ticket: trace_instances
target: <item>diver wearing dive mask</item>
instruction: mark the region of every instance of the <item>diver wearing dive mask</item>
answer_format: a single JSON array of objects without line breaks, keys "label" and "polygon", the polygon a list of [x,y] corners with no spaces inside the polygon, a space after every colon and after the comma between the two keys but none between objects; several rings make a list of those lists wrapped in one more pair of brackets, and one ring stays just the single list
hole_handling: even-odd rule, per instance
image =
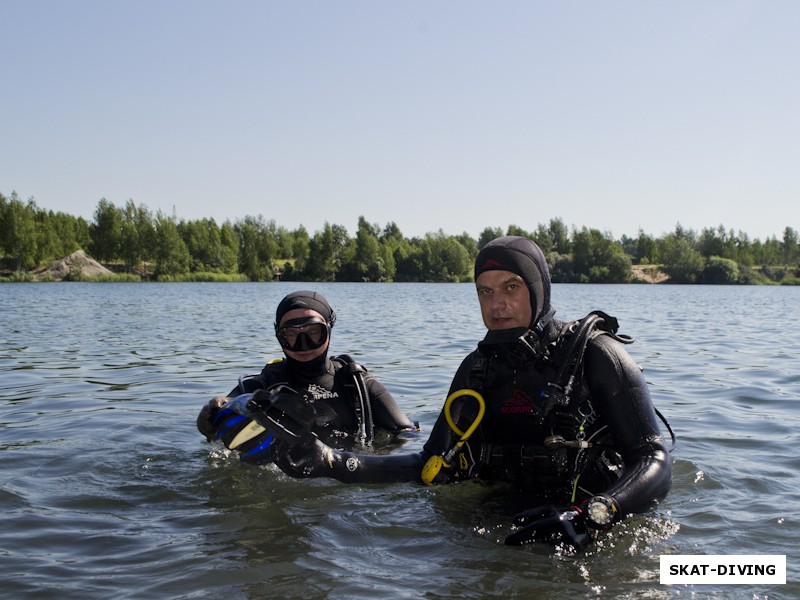
[{"label": "diver wearing dive mask", "polygon": [[419,429],[402,411],[388,390],[361,365],[347,355],[327,356],[337,315],[321,293],[308,290],[301,290],[286,295],[277,307],[274,324],[275,334],[285,356],[280,359],[270,360],[258,374],[242,376],[237,386],[226,396],[216,396],[204,406],[198,418],[198,428],[209,441],[220,440],[227,447],[237,451],[243,461],[264,465],[272,460],[272,435],[256,423],[225,407],[230,400],[244,394],[275,389],[285,386],[302,396],[305,402],[313,406],[318,416],[312,431],[323,440],[338,447],[365,447],[371,444],[377,431],[392,435]]},{"label": "diver wearing dive mask", "polygon": [[329,339],[330,327],[324,319],[314,316],[291,319],[276,329],[276,337],[283,348],[295,352],[301,352],[315,350],[323,346]]}]

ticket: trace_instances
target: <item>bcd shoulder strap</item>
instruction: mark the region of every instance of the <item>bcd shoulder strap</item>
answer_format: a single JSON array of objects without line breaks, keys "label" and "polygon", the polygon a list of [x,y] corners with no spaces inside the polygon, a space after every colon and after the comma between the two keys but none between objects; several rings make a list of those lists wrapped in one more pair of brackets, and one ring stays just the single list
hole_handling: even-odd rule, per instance
[{"label": "bcd shoulder strap", "polygon": [[348,355],[339,355],[330,359],[341,365],[335,375],[347,389],[351,391],[351,395],[358,425],[357,440],[365,445],[370,445],[374,439],[374,424],[370,399],[365,377],[367,369]]},{"label": "bcd shoulder strap", "polygon": [[568,409],[574,408],[580,397],[580,393],[575,393],[576,381],[580,375],[585,351],[590,341],[600,335],[608,335],[622,343],[628,344],[634,342],[630,337],[617,334],[619,326],[617,319],[601,311],[593,311],[582,319],[565,324],[559,337],[554,357],[555,364],[559,370],[554,380],[549,383],[545,401],[541,405],[537,415],[540,424],[556,406]]}]

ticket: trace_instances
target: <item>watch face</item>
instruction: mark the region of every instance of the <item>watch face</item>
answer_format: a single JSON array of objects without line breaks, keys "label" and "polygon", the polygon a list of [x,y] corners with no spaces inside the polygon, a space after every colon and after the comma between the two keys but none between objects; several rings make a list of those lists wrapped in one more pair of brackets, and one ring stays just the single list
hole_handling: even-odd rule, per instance
[{"label": "watch face", "polygon": [[605,525],[609,523],[611,519],[611,516],[609,508],[607,504],[601,501],[591,501],[588,506],[588,515],[591,520],[600,525]]}]

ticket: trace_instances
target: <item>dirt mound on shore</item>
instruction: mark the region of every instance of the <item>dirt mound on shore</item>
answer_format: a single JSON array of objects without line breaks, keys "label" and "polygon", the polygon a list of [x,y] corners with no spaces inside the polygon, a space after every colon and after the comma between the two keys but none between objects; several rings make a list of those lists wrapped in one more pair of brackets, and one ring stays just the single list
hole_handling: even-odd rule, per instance
[{"label": "dirt mound on shore", "polygon": [[79,250],[55,261],[51,266],[36,272],[35,275],[36,279],[41,280],[45,279],[56,281],[61,281],[69,276],[97,277],[98,276],[113,275],[113,272],[108,269],[92,258],[85,254],[84,250]]},{"label": "dirt mound on shore", "polygon": [[633,280],[643,281],[649,283],[664,283],[670,279],[668,275],[661,271],[658,265],[633,265],[632,270]]}]

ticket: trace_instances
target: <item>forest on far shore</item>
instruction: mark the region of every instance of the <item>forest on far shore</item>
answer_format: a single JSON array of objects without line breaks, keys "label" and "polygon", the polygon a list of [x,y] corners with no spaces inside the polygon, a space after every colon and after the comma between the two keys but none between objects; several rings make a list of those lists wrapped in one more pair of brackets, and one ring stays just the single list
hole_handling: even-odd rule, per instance
[{"label": "forest on far shore", "polygon": [[750,239],[746,233],[727,230],[721,225],[696,231],[677,225],[672,231],[657,238],[642,231],[636,236],[614,239],[610,234],[586,227],[567,227],[561,219],[552,219],[546,224],[511,224],[505,229],[486,227],[475,239],[466,232],[454,235],[439,231],[407,239],[393,222],[381,227],[360,216],[354,237],[342,225],[326,223],[322,229],[311,234],[302,226],[290,231],[260,214],[218,224],[214,219],[180,220],[129,200],[122,208],[102,198],[98,203],[92,221],[39,207],[33,198],[23,202],[14,191],[9,198],[0,193],[0,282],[47,280],[35,274],[54,261],[81,249],[114,272],[110,275],[87,277],[78,266],[68,273],[65,280],[120,281],[340,281],[453,282],[472,281],[473,260],[482,246],[501,235],[519,235],[531,238],[544,250],[555,283],[618,283],[664,281],[669,283],[726,284],[800,284],[800,241],[796,230],[786,225],[782,238]]}]

